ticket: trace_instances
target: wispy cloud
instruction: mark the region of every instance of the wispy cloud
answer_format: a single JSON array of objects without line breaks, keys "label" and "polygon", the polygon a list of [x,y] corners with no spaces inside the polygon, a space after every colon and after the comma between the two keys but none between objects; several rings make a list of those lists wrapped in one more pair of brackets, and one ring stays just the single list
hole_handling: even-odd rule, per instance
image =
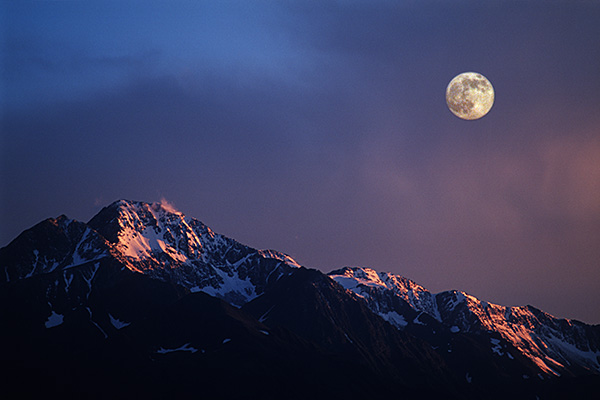
[{"label": "wispy cloud", "polygon": [[172,213],[180,213],[180,211],[170,202],[163,197],[162,197],[158,203],[162,209],[163,208],[166,211]]}]

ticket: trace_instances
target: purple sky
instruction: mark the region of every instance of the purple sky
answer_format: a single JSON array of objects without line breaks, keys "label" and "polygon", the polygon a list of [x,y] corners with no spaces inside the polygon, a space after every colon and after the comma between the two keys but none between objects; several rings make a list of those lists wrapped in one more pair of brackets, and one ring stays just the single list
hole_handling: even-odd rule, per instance
[{"label": "purple sky", "polygon": [[[404,275],[435,292],[457,288],[488,301],[506,305],[531,304],[554,315],[600,324],[600,1],[347,1],[163,2],[2,2],[0,13],[1,34],[0,247],[39,221],[62,214],[86,222],[104,206],[120,198],[153,202],[165,198],[187,215],[196,217],[220,233],[257,248],[271,248],[288,253],[305,266],[327,271],[347,265],[360,265]],[[496,101],[490,113],[479,121],[462,121],[448,111],[444,98],[446,86],[455,75],[469,70],[484,74],[496,88]]]}]

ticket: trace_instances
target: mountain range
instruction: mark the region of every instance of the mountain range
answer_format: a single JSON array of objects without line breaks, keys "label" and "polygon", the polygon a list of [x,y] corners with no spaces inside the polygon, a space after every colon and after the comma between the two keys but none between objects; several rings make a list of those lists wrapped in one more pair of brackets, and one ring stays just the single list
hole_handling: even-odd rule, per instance
[{"label": "mountain range", "polygon": [[214,232],[198,220],[186,216],[166,203],[149,203],[121,200],[104,208],[86,224],[63,216],[44,220],[21,234],[0,251],[0,312],[2,348],[2,391],[24,398],[53,395],[69,398],[170,398],[331,399],[342,398],[557,399],[590,398],[600,392],[600,326],[552,316],[532,306],[510,307],[489,303],[457,290],[434,293],[405,277],[362,267],[347,267],[326,273],[302,267],[288,255],[272,250],[257,250]]}]

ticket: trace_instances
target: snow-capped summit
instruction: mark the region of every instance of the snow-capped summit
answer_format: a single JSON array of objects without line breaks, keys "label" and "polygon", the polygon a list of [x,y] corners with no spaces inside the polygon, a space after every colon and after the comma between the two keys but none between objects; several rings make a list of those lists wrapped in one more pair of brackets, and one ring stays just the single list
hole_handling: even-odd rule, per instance
[{"label": "snow-capped summit", "polygon": [[[191,291],[201,291],[224,299],[233,305],[240,306],[262,293],[265,287],[299,264],[287,255],[273,251],[260,251],[243,245],[236,241],[214,232],[200,221],[187,217],[167,202],[149,203],[125,200],[119,200],[104,208],[86,224],[62,216],[56,219],[49,219],[26,231],[6,247],[16,249],[10,254],[19,254],[23,261],[7,267],[3,277],[5,281],[26,278],[37,274],[50,272],[56,269],[65,270],[81,264],[96,262],[103,259],[114,259],[129,270],[154,278],[180,285]],[[46,246],[42,244],[45,240],[54,240]]]},{"label": "snow-capped summit", "polygon": [[128,261],[131,269],[141,273],[150,268],[155,268],[162,264],[181,264],[190,260],[202,258],[203,251],[200,237],[193,228],[199,229],[203,234],[214,235],[209,229],[202,224],[195,221],[190,225],[183,214],[172,209],[168,210],[160,203],[146,203],[120,200],[103,209],[88,223],[113,244],[113,248]]},{"label": "snow-capped summit", "polygon": [[115,255],[130,269],[165,281],[177,283],[193,291],[201,291],[222,298],[235,305],[239,306],[261,294],[266,286],[290,269],[299,266],[292,258],[281,253],[259,251],[245,246],[234,240],[214,232],[199,220],[187,217],[167,202],[149,203],[119,200],[100,211],[88,224],[110,241]]}]

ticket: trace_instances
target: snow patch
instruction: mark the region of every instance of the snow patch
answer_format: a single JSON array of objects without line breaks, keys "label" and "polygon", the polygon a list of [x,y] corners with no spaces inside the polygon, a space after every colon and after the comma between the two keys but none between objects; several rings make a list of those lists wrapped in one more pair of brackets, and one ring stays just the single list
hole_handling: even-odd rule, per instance
[{"label": "snow patch", "polygon": [[280,271],[279,274],[275,280],[276,281],[280,280],[279,279],[283,274],[280,270],[279,265],[276,266],[276,267],[272,269],[265,280],[265,282],[269,282],[269,280],[271,276],[276,270]]},{"label": "snow patch", "polygon": [[275,306],[274,305],[262,315],[261,316],[259,319],[259,322],[264,322],[267,318],[267,316],[270,312]]},{"label": "snow patch", "polygon": [[63,315],[57,313],[53,310],[51,315],[49,317],[45,323],[45,327],[47,328],[51,328],[62,324],[64,319]]},{"label": "snow patch", "polygon": [[70,286],[74,278],[74,274],[72,273],[71,273],[69,278],[67,278],[68,271],[63,271],[63,276],[65,283],[65,292],[68,293],[69,291]]},{"label": "snow patch", "polygon": [[417,315],[418,316],[413,319],[413,324],[426,325],[426,324],[419,320],[419,318],[423,313],[422,311],[421,313]]},{"label": "snow patch", "polygon": [[129,325],[131,324],[129,322],[125,322],[115,318],[109,313],[109,315],[108,313],[112,325],[117,329],[120,329]]},{"label": "snow patch", "polygon": [[276,259],[284,262],[290,266],[296,268],[301,268],[301,265],[291,257],[289,255],[273,250],[259,250],[258,252],[262,257],[267,258]]},{"label": "snow patch", "polygon": [[10,283],[10,278],[8,272],[8,268],[3,269],[5,270],[5,276],[7,284],[9,281]]},{"label": "snow patch", "polygon": [[101,328],[99,324],[92,320],[92,312],[90,308],[88,307],[86,307],[87,310],[89,314],[90,320],[90,322],[94,325],[100,330],[103,335],[105,339],[108,338],[108,334]]},{"label": "snow patch", "polygon": [[[187,343],[177,348],[164,348],[162,347],[156,351],[156,353],[161,354],[165,354],[169,353],[182,351],[187,352],[195,353],[199,350],[193,347],[192,347],[190,343]],[[201,352],[204,353],[204,351]]]},{"label": "snow patch", "polygon": [[500,356],[503,356],[504,354],[502,351],[502,347],[500,343],[500,340],[493,338],[490,339],[492,346],[491,350],[495,353]]},{"label": "snow patch", "polygon": [[82,276],[85,281],[88,285],[89,291],[87,294],[88,298],[92,290],[92,281],[99,268],[100,264],[98,262],[94,264],[94,266],[90,269],[92,270],[83,270],[82,272]]},{"label": "snow patch", "polygon": [[379,315],[385,320],[397,328],[402,328],[407,326],[408,324],[403,316],[399,314],[395,311],[390,311],[386,313],[381,313],[377,314]]},{"label": "snow patch", "polygon": [[368,268],[349,269],[345,275],[331,275],[330,277],[335,280],[347,289],[353,290],[355,288],[360,285],[371,287],[387,288],[385,283],[381,279],[375,270]]},{"label": "snow patch", "polygon": [[[343,287],[348,290],[355,291],[355,290],[358,286],[360,284],[359,281],[354,278],[350,277],[342,276],[332,276],[333,279]],[[358,292],[359,296],[363,297],[365,297],[360,294]]]},{"label": "snow patch", "polygon": [[[33,267],[29,273],[24,277],[27,278],[31,277],[34,273],[36,269],[38,263],[39,257],[39,251],[36,249],[34,249],[33,252],[35,259],[32,264],[33,266]],[[5,270],[8,271],[8,269]],[[8,278],[8,275],[7,276]]]},{"label": "snow patch", "polygon": [[[223,282],[218,289],[212,286],[208,286],[201,288],[196,287],[191,290],[194,291],[201,291],[215,297],[221,298],[227,301],[231,304],[237,307],[241,307],[243,304],[252,300],[258,296],[255,290],[255,286],[251,283],[249,279],[240,279],[237,270],[234,270],[231,276],[219,268],[214,268],[217,274],[222,278]],[[242,302],[236,301],[236,297],[239,299],[240,295],[243,300]]]},{"label": "snow patch", "polygon": [[348,341],[352,344],[354,343],[347,334],[348,333],[344,333],[345,336]]}]

